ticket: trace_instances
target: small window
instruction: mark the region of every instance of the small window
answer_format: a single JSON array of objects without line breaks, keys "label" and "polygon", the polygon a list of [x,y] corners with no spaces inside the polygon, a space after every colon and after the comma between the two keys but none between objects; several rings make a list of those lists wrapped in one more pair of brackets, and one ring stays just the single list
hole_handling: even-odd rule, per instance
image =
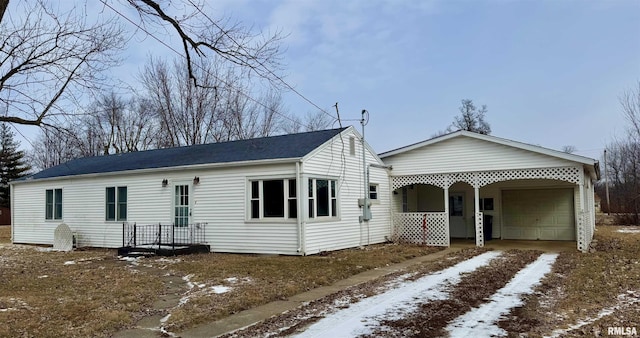
[{"label": "small window", "polygon": [[50,220],[62,220],[62,189],[47,189],[45,193],[45,219]]},{"label": "small window", "polygon": [[105,219],[108,221],[127,221],[127,187],[106,187],[105,206]]},{"label": "small window", "polygon": [[309,196],[308,200],[309,206],[309,218],[324,217],[337,217],[338,213],[337,196],[337,180],[317,179],[309,179]]},{"label": "small window", "polygon": [[369,199],[373,201],[377,201],[378,199],[378,184],[370,184],[369,187]]},{"label": "small window", "polygon": [[479,200],[480,204],[480,210],[483,211],[493,211],[494,209],[494,199],[492,198],[483,198]]}]

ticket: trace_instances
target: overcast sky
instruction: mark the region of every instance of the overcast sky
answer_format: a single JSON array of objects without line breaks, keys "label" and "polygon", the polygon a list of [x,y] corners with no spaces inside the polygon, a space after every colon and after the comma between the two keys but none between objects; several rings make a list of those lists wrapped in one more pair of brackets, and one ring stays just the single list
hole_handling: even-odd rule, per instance
[{"label": "overcast sky", "polygon": [[[338,102],[343,119],[359,119],[362,108],[370,112],[370,121],[366,128],[367,139],[376,151],[382,152],[430,138],[434,133],[447,127],[458,113],[461,99],[469,98],[478,105],[487,104],[492,135],[557,149],[565,145],[575,145],[578,154],[598,159],[605,145],[616,135],[623,132],[625,124],[617,97],[640,82],[640,0],[525,1],[489,0],[466,1],[376,0],[207,0],[207,12],[217,17],[227,17],[265,31],[279,30],[288,35],[283,42],[286,81],[303,95],[330,113],[335,113],[334,103]],[[118,72],[132,75],[141,69],[148,54],[175,56],[164,47],[148,39],[130,44],[131,48],[125,54],[125,62]],[[294,93],[285,95],[285,104],[290,113],[302,115],[317,110]],[[348,121],[344,125],[354,124],[360,129],[358,122]]]},{"label": "overcast sky", "polygon": [[[417,1],[321,1],[317,0],[263,1],[227,1],[220,5],[224,13],[268,29],[280,29],[291,35],[286,39],[289,82],[307,97],[330,112],[338,101],[342,117],[359,118],[361,109],[368,109],[371,117],[365,133],[369,142],[378,153],[426,139],[449,124],[457,113],[461,98],[470,98],[478,105],[486,104],[493,135],[556,149],[573,144],[580,154],[598,158],[605,144],[625,127],[617,99],[623,91],[632,88],[640,79],[640,1]],[[287,103],[292,111],[306,112],[314,108],[293,96],[288,96]]]}]

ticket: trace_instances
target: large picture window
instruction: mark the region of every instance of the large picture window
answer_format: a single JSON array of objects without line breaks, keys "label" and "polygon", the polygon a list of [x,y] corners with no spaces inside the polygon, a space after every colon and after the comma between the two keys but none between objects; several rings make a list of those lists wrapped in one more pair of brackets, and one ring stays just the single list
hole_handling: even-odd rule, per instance
[{"label": "large picture window", "polygon": [[250,219],[276,218],[293,219],[297,217],[296,179],[273,179],[269,180],[265,179],[263,180],[254,180],[250,181]]},{"label": "large picture window", "polygon": [[337,201],[337,184],[336,180],[320,179],[309,179],[308,183],[309,185],[309,218],[324,217],[337,217],[337,212],[338,208]]},{"label": "large picture window", "polygon": [[108,221],[127,221],[127,187],[106,187],[105,212],[105,219]]},{"label": "large picture window", "polygon": [[50,220],[62,220],[62,189],[47,189],[45,193],[45,219]]}]

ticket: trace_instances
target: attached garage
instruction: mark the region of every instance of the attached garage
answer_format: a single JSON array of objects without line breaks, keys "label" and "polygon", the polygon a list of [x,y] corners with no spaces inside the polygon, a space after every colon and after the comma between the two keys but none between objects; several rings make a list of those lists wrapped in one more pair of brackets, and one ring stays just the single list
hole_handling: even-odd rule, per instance
[{"label": "attached garage", "polygon": [[567,189],[539,189],[505,190],[502,193],[503,221],[503,239],[540,240],[576,240],[574,201],[574,188]]}]

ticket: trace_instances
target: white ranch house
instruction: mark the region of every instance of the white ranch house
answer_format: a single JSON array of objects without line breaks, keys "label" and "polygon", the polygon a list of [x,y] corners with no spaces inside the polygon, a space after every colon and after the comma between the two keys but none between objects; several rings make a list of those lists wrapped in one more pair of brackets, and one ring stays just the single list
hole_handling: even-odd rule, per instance
[{"label": "white ranch house", "polygon": [[[304,255],[395,240],[448,247],[452,238],[474,238],[478,246],[491,239],[552,240],[575,241],[578,250],[586,251],[593,236],[595,218],[593,182],[599,178],[598,162],[592,159],[486,135],[460,131],[376,155],[353,127],[248,140],[76,159],[12,183],[12,239],[14,243],[52,244],[54,229],[63,222],[76,234],[77,245],[114,248],[124,246],[127,224],[167,224],[172,231],[191,231],[191,226],[204,227],[204,241],[213,252],[257,253]],[[371,219],[361,219],[364,194],[370,199]],[[364,168],[362,161],[363,146],[366,159]]]}]

